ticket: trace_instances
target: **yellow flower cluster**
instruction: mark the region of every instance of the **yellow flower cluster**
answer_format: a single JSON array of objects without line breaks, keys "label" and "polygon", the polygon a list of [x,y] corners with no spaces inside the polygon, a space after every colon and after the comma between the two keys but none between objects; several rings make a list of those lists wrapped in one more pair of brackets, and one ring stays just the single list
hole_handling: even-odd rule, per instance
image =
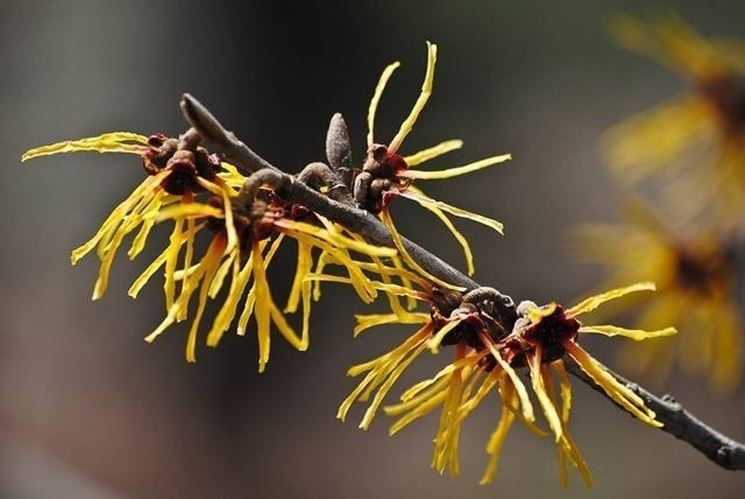
[{"label": "yellow flower cluster", "polygon": [[[582,334],[601,334],[607,336],[623,336],[636,341],[675,334],[674,328],[647,331],[608,325],[585,326],[576,319],[606,302],[634,292],[656,289],[648,282],[617,289],[590,297],[567,310],[555,303],[541,307],[525,301],[517,308],[520,316],[513,330],[502,337],[496,337],[477,317],[485,312],[455,310],[443,320],[433,295],[428,299],[433,305],[433,313],[399,321],[387,320],[388,316],[357,316],[361,328],[379,323],[418,322],[423,325],[399,346],[377,358],[350,368],[348,374],[355,377],[365,374],[363,379],[340,406],[337,417],[344,421],[355,401],[370,401],[359,428],[367,429],[394,384],[412,362],[427,349],[435,353],[448,336],[456,336],[454,359],[431,378],[420,382],[403,392],[398,403],[384,407],[385,414],[398,417],[388,430],[391,435],[436,409],[440,409],[440,423],[434,442],[432,465],[440,474],[448,468],[453,475],[459,473],[458,444],[462,422],[492,393],[496,393],[501,403],[501,416],[486,448],[489,460],[481,483],[491,482],[494,478],[503,442],[514,420],[519,419],[534,433],[544,437],[548,433],[537,426],[535,412],[527,389],[516,369],[528,367],[532,389],[558,447],[561,484],[567,486],[567,463],[577,467],[587,486],[591,484],[590,472],[568,429],[571,401],[571,389],[565,367],[565,356],[577,365],[617,403],[640,420],[654,427],[661,427],[654,414],[633,391],[620,383],[595,359],[577,343]],[[559,387],[557,396],[555,376],[558,376]]]},{"label": "yellow flower cluster", "polygon": [[[634,292],[655,289],[649,281],[589,297],[570,309],[555,303],[541,306],[525,301],[515,308],[511,300],[490,288],[465,290],[426,272],[407,251],[387,206],[395,195],[414,200],[443,222],[464,250],[469,274],[474,272],[473,256],[466,238],[455,228],[448,215],[474,220],[502,233],[502,223],[432,199],[411,184],[416,180],[444,179],[470,173],[510,159],[510,155],[499,155],[462,166],[429,172],[412,168],[462,146],[461,140],[450,140],[406,157],[398,154],[432,92],[437,46],[428,43],[427,67],[420,97],[388,146],[375,143],[373,131],[376,111],[384,88],[399,62],[385,68],[373,95],[368,114],[368,154],[363,166],[355,170],[353,201],[377,215],[390,232],[394,248],[373,245],[357,233],[313,211],[282,199],[281,190],[265,182],[246,196],[251,179],[200,146],[200,138],[193,129],[177,139],[117,132],[35,148],[22,155],[24,161],[53,154],[84,151],[129,153],[140,156],[147,176],[111,213],[94,236],[71,254],[73,264],[94,250],[101,263],[92,298],[100,299],[107,290],[111,267],[118,251],[133,233],[128,255],[131,260],[141,253],[156,222],[173,222],[169,241],[128,290],[134,299],[157,272],[162,274],[166,317],[145,339],[150,343],[175,323],[191,320],[186,343],[186,361],[194,362],[207,303],[213,299],[220,306],[204,336],[207,345],[214,348],[234,323],[237,335],[245,335],[253,317],[258,341],[259,372],[264,370],[269,360],[272,328],[297,350],[308,349],[311,305],[320,298],[322,282],[349,284],[365,304],[384,296],[391,310],[385,314],[358,315],[354,336],[370,328],[388,324],[414,324],[420,327],[400,345],[374,360],[350,368],[349,375],[364,377],[337,410],[343,421],[356,401],[370,401],[360,426],[367,429],[380,409],[397,418],[389,430],[392,434],[439,408],[441,416],[431,465],[439,472],[459,473],[458,444],[463,421],[494,392],[501,405],[501,415],[486,448],[489,460],[481,483],[491,482],[496,474],[501,447],[512,424],[517,418],[538,435],[552,434],[557,445],[562,483],[567,484],[568,464],[575,466],[589,486],[591,474],[568,429],[572,394],[565,362],[573,362],[618,404],[644,423],[660,427],[655,415],[633,391],[621,383],[578,344],[582,334],[621,336],[637,340],[674,334],[672,327],[649,331],[607,325],[585,326],[577,318],[606,302]],[[427,349],[434,353],[453,345],[455,358],[436,374],[404,391],[397,404],[383,406],[385,398],[410,364]],[[285,306],[280,308],[271,292],[267,272],[279,248],[286,239],[294,239],[297,251],[295,276]],[[533,405],[536,399],[550,431],[540,429]],[[519,375],[521,369],[528,370],[533,398]],[[197,256],[197,238],[207,239],[206,251]],[[298,329],[287,318],[302,309]]]},{"label": "yellow flower cluster", "polygon": [[[179,196],[168,192],[174,191],[173,180],[186,170],[175,154],[160,168],[157,159],[165,143],[158,135],[151,138],[129,133],[110,133],[96,137],[59,143],[30,150],[23,157],[23,161],[46,155],[77,151],[124,152],[142,156],[150,175],[121,203],[117,206],[90,240],[72,252],[73,264],[95,249],[101,263],[93,295],[94,300],[102,297],[107,289],[112,262],[127,236],[137,230],[127,256],[133,259],[141,252],[155,223],[173,219],[173,229],[167,246],[132,284],[128,294],[135,298],[156,272],[163,271],[166,317],[145,339],[150,343],[174,323],[188,319],[192,298],[197,294],[197,306],[186,341],[186,360],[195,362],[198,331],[208,298],[218,299],[226,281],[230,283],[220,308],[206,336],[206,345],[215,347],[238,315],[237,334],[244,335],[250,318],[255,317],[259,347],[259,370],[263,371],[269,359],[271,324],[295,349],[306,350],[309,342],[308,332],[311,303],[311,272],[314,267],[321,269],[329,264],[336,264],[346,269],[348,277],[362,300],[368,303],[376,298],[378,289],[366,272],[370,267],[352,257],[353,252],[375,259],[388,258],[400,269],[395,250],[371,245],[356,237],[346,236],[344,231],[319,215],[313,215],[313,223],[294,220],[280,207],[269,207],[254,228],[241,227],[233,210],[233,203],[245,178],[230,164],[213,162],[214,171],[203,175],[195,167],[189,177],[178,181],[177,186],[189,185]],[[291,291],[283,312],[273,301],[266,274],[273,257],[286,236],[297,241],[297,268]],[[194,240],[201,232],[209,232],[211,240],[202,257],[195,257]],[[303,313],[300,335],[287,321],[283,313],[295,313],[302,302]],[[208,199],[203,203],[195,198],[207,195]],[[244,296],[242,311],[238,314],[238,306]]]}]

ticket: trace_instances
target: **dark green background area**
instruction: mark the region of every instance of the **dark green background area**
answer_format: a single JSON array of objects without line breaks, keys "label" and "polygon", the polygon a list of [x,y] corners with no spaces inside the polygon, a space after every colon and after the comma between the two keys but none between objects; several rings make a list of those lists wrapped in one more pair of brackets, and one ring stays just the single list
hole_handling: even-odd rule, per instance
[{"label": "dark green background area", "polygon": [[[327,285],[323,302],[314,310],[311,349],[298,354],[275,336],[268,373],[257,375],[255,336],[225,338],[219,349],[200,348],[196,366],[183,362],[186,325],[172,327],[151,347],[141,340],[163,317],[160,286],[155,279],[136,303],[125,295],[131,281],[160,249],[169,229],[162,226],[149,252],[131,264],[121,252],[105,300],[89,301],[97,267],[93,257],[71,269],[68,252],[95,232],[104,217],[143,177],[137,158],[89,154],[41,159],[20,168],[20,152],[37,144],[119,130],[177,134],[185,128],[178,109],[179,94],[187,90],[202,100],[236,133],[273,163],[293,173],[323,155],[325,129],[332,112],[343,112],[350,126],[357,160],[363,156],[367,104],[382,67],[395,59],[403,62],[382,100],[377,131],[381,141],[393,134],[418,93],[425,62],[425,39],[440,45],[434,96],[404,148],[406,153],[452,137],[465,139],[465,149],[432,163],[432,167],[453,166],[498,153],[512,152],[514,161],[456,180],[420,184],[434,197],[505,221],[506,238],[467,222],[459,224],[474,244],[478,279],[522,299],[570,301],[599,283],[600,269],[573,263],[564,249],[567,230],[580,221],[614,220],[619,193],[607,176],[598,151],[598,136],[608,125],[683,91],[684,86],[662,67],[612,46],[604,33],[608,15],[621,12],[644,15],[672,6],[704,33],[745,36],[745,3],[732,1],[685,1],[651,6],[649,2],[243,2],[240,8],[194,1],[4,1],[0,7],[0,154],[2,158],[0,276],[0,497],[560,497],[554,445],[516,426],[508,438],[496,483],[486,487],[476,485],[486,462],[485,443],[500,414],[496,398],[487,402],[466,424],[461,437],[462,477],[440,477],[428,467],[437,418],[433,415],[389,439],[382,414],[368,433],[355,428],[361,410],[345,426],[335,420],[336,406],[354,386],[345,369],[399,344],[409,328],[381,328],[352,339],[353,314],[367,310],[348,289]],[[572,430],[595,475],[596,487],[587,493],[574,472],[569,496],[624,497],[736,497],[745,485],[743,475],[720,470],[691,449],[628,418],[598,394],[577,385]],[[709,395],[704,381],[675,378],[668,387],[698,415],[734,437],[745,440],[745,400],[740,392],[729,398]],[[431,215],[401,199],[394,206],[400,230],[461,268],[465,267],[457,245]],[[294,270],[290,254],[280,258],[269,276],[281,303]],[[447,349],[438,357],[424,356],[398,388],[433,373],[449,359]],[[599,358],[613,363],[614,339],[586,342]]]}]

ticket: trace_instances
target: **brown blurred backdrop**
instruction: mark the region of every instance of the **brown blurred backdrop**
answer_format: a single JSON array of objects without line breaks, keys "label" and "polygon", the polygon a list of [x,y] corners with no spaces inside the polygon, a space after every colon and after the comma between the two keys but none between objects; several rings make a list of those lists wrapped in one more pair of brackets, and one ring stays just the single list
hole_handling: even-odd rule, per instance
[{"label": "brown blurred backdrop", "polygon": [[[479,226],[460,224],[475,244],[478,279],[521,298],[570,300],[599,282],[599,269],[573,263],[562,248],[567,230],[579,221],[614,220],[617,192],[603,170],[597,150],[597,137],[606,126],[677,93],[682,84],[662,68],[610,45],[603,30],[608,15],[618,12],[650,14],[649,2],[540,1],[390,2],[243,2],[240,8],[194,1],[3,1],[0,10],[2,200],[0,398],[0,497],[586,497],[733,497],[742,494],[745,476],[723,471],[672,438],[636,423],[595,393],[578,385],[572,429],[596,477],[596,488],[586,491],[575,473],[568,493],[559,490],[553,443],[517,428],[508,438],[496,484],[486,487],[476,485],[485,463],[484,444],[499,414],[485,405],[464,428],[461,451],[464,471],[460,478],[440,477],[428,468],[436,416],[414,425],[395,438],[386,437],[384,416],[366,433],[334,419],[336,407],[354,384],[345,375],[346,366],[369,358],[400,342],[407,329],[381,329],[352,340],[353,312],[364,309],[349,290],[330,287],[313,317],[312,348],[302,355],[276,340],[267,374],[257,375],[255,337],[226,337],[218,349],[201,348],[196,366],[183,362],[184,324],[173,328],[151,347],[141,340],[162,318],[160,287],[155,281],[135,303],[125,290],[159,246],[133,263],[118,259],[108,295],[100,302],[89,301],[97,266],[92,258],[71,269],[69,250],[91,235],[116,201],[124,197],[142,176],[136,158],[116,156],[78,155],[38,160],[21,169],[20,152],[41,143],[117,130],[178,134],[184,127],[177,105],[181,92],[193,92],[259,153],[292,172],[322,157],[325,128],[333,111],[342,111],[350,125],[358,160],[363,151],[367,102],[383,65],[398,58],[403,64],[382,101],[378,133],[385,137],[397,127],[419,90],[427,39],[440,44],[435,94],[407,146],[409,151],[455,136],[467,142],[452,162],[463,162],[510,151],[515,159],[505,166],[426,188],[435,197],[499,218],[507,224],[507,238],[499,238]],[[741,391],[728,399],[710,395],[703,380],[677,379],[668,387],[695,413],[734,437],[745,440],[745,399]],[[745,36],[745,3],[712,0],[671,2],[684,17],[703,32]],[[403,201],[395,206],[401,230],[463,268],[458,248],[433,218]],[[281,297],[293,268],[288,258],[270,276]],[[444,359],[426,358],[399,386],[432,372]],[[613,360],[612,342],[600,340],[590,346],[601,359]]]}]

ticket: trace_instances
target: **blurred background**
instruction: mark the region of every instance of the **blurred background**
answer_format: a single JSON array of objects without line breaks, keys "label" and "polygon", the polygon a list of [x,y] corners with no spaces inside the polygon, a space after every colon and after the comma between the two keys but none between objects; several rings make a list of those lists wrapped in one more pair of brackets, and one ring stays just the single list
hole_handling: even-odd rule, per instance
[{"label": "blurred background", "polygon": [[[185,324],[171,329],[152,346],[141,340],[163,317],[160,286],[155,279],[135,303],[125,291],[166,238],[162,230],[136,262],[118,259],[106,299],[90,302],[97,266],[93,257],[72,268],[68,252],[92,235],[116,202],[143,178],[138,159],[128,156],[82,154],[41,159],[20,168],[19,155],[39,144],[116,130],[177,134],[185,128],[177,106],[181,92],[191,91],[261,155],[291,172],[323,157],[325,130],[332,112],[342,112],[350,126],[357,160],[363,155],[367,103],[382,68],[395,59],[403,63],[382,100],[376,132],[382,139],[395,131],[417,95],[425,65],[425,39],[440,44],[435,93],[405,148],[410,152],[451,137],[464,138],[465,148],[438,163],[444,167],[510,151],[513,162],[462,178],[425,186],[431,196],[505,221],[505,239],[467,222],[459,225],[474,244],[478,280],[525,299],[570,301],[598,284],[600,268],[573,263],[564,249],[567,231],[578,222],[615,219],[618,192],[602,167],[596,139],[605,128],[684,89],[675,76],[647,60],[612,46],[604,32],[608,15],[621,12],[644,16],[655,12],[649,2],[540,1],[388,2],[243,2],[240,8],[205,2],[3,0],[0,10],[1,115],[0,152],[3,166],[0,262],[2,266],[0,376],[0,496],[5,497],[587,497],[726,497],[743,493],[744,476],[721,470],[689,447],[633,421],[600,396],[577,383],[572,430],[595,475],[596,486],[587,492],[574,472],[568,493],[559,489],[554,445],[516,426],[506,442],[496,483],[485,487],[476,485],[486,462],[484,447],[499,411],[486,403],[463,428],[461,477],[439,476],[428,467],[437,420],[434,415],[389,439],[384,416],[367,433],[355,428],[360,412],[345,426],[335,419],[336,407],[354,385],[345,368],[397,345],[408,329],[383,328],[352,339],[353,313],[365,308],[348,289],[327,287],[325,299],[314,311],[311,349],[302,355],[276,340],[267,373],[257,374],[255,337],[226,337],[218,349],[201,348],[197,365],[184,363]],[[728,398],[709,394],[705,381],[675,377],[667,387],[694,413],[734,438],[745,439],[745,399],[741,390]],[[711,0],[666,2],[704,34],[745,35],[745,3]],[[394,207],[402,231],[463,269],[459,248],[434,218],[402,200]],[[294,268],[289,254],[269,277],[282,302]],[[446,359],[426,356],[398,386],[433,373]],[[615,342],[599,340],[587,348],[612,364]]]}]

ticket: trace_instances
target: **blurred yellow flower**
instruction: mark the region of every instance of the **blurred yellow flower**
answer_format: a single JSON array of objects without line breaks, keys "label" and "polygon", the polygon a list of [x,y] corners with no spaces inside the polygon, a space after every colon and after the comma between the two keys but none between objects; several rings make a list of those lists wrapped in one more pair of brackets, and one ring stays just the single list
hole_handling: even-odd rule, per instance
[{"label": "blurred yellow flower", "polygon": [[420,298],[430,303],[431,313],[412,315],[407,322],[392,317],[378,323],[379,316],[357,316],[363,328],[382,323],[420,323],[421,327],[399,346],[377,358],[349,369],[349,376],[366,375],[339,408],[338,418],[344,420],[355,401],[370,402],[360,425],[364,429],[368,428],[389,391],[411,363],[428,348],[435,354],[442,345],[455,345],[455,358],[434,376],[416,384],[402,394],[399,403],[383,407],[387,414],[399,418],[390,426],[389,433],[393,435],[409,424],[439,408],[440,422],[434,444],[432,467],[442,474],[448,468],[453,475],[459,473],[458,444],[462,422],[492,391],[499,395],[503,411],[486,448],[490,458],[481,483],[488,483],[494,478],[502,445],[512,423],[518,418],[536,434],[547,435],[535,425],[535,414],[529,393],[517,371],[527,367],[531,381],[531,387],[558,447],[561,484],[567,485],[567,464],[572,463],[579,471],[587,485],[591,484],[590,472],[568,430],[571,401],[571,389],[564,364],[566,357],[574,362],[617,403],[640,420],[653,426],[661,426],[654,414],[635,393],[620,383],[577,343],[581,334],[619,335],[636,340],[675,334],[673,327],[652,331],[635,330],[606,325],[584,326],[576,318],[606,302],[633,292],[656,289],[652,283],[642,283],[593,296],[568,309],[554,303],[540,307],[531,302],[522,302],[517,308],[517,319],[511,332],[500,327],[507,309],[500,309],[494,294],[487,296],[476,293],[463,295],[449,290],[434,289]]},{"label": "blurred yellow flower", "polygon": [[745,196],[745,144],[743,133],[745,126],[745,43],[703,38],[677,17],[671,15],[659,22],[647,24],[629,17],[618,18],[612,27],[614,36],[623,46],[652,58],[674,70],[691,86],[688,92],[651,110],[629,119],[609,130],[605,137],[605,149],[609,163],[622,179],[633,183],[654,175],[661,183],[675,213],[685,220],[707,209],[714,209],[717,215],[739,219]]},{"label": "blurred yellow flower", "polygon": [[[631,372],[653,374],[660,382],[665,380],[676,358],[686,373],[707,376],[715,390],[733,390],[740,381],[742,359],[741,312],[737,303],[736,274],[730,256],[722,244],[722,239],[707,232],[685,236],[677,233],[641,204],[630,211],[627,224],[589,224],[578,228],[573,239],[579,259],[601,263],[607,268],[609,276],[603,286],[613,285],[630,280],[652,280],[658,283],[659,291],[644,307],[638,319],[638,327],[654,328],[669,324],[677,327],[681,332],[676,341],[652,342],[627,346],[621,353],[622,365]],[[619,312],[635,304],[625,300],[615,311]]]}]

